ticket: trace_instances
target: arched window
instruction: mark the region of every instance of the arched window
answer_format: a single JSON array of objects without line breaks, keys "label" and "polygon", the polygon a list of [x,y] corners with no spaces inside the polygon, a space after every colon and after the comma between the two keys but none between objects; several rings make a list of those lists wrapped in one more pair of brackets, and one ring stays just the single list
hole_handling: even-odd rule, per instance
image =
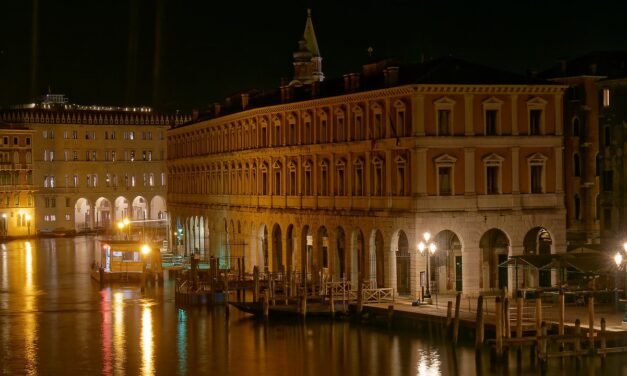
[{"label": "arched window", "polygon": [[574,197],[574,204],[575,220],[580,221],[581,219],[581,205],[579,196],[576,194]]},{"label": "arched window", "polygon": [[320,163],[320,184],[319,195],[324,196],[328,196],[329,194],[329,177],[328,168],[329,164],[327,160],[323,159]]},{"label": "arched window", "polygon": [[578,153],[574,153],[573,158],[573,172],[575,177],[581,177],[581,166],[580,157]]},{"label": "arched window", "polygon": [[580,137],[580,121],[578,117],[576,116],[575,116],[572,121],[572,131],[573,137]]}]

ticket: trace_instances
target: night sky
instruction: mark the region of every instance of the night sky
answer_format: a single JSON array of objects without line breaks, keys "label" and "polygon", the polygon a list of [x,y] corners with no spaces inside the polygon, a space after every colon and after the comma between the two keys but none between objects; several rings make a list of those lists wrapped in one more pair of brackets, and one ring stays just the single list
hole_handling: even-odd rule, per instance
[{"label": "night sky", "polygon": [[627,50],[627,6],[618,1],[513,1],[380,0],[320,1],[309,0],[257,1],[128,0],[124,1],[0,0],[0,105],[29,102],[48,91],[67,94],[72,103],[114,105],[150,105],[166,111],[208,108],[208,104],[247,88],[272,89],[278,87],[281,78],[292,76],[292,54],[304,29],[307,8],[311,6],[326,77],[333,77],[358,70],[366,60],[368,46],[373,46],[376,57],[392,57],[407,61],[451,55],[479,63],[521,73],[546,69],[558,60],[597,50]]}]

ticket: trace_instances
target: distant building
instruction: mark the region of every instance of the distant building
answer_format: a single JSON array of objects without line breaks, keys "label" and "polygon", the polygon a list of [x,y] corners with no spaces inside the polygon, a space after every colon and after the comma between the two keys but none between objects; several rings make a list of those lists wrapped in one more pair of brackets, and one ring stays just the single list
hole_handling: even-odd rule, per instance
[{"label": "distant building", "polygon": [[543,73],[544,77],[569,86],[564,99],[565,157],[565,193],[567,212],[567,235],[570,249],[589,248],[615,252],[627,239],[627,215],[625,211],[627,203],[627,177],[623,161],[625,150],[627,111],[627,52],[592,52],[575,59],[562,61],[553,68]]},{"label": "distant building", "polygon": [[[338,79],[282,86],[278,92],[260,95],[246,94],[189,123],[168,130],[168,205],[182,245],[182,252],[221,257],[222,266],[228,267],[232,256],[244,256],[248,272],[256,265],[262,270],[320,274],[357,282],[360,273],[373,286],[392,287],[400,294],[417,295],[426,282],[426,258],[416,250],[424,232],[429,231],[438,249],[431,258],[430,287],[442,293],[459,291],[470,294],[502,288],[548,286],[557,283],[553,275],[528,268],[517,273],[513,268],[499,267],[512,255],[565,252],[566,248],[563,170],[563,129],[562,106],[564,86],[483,67],[450,57],[415,65],[400,66],[387,61],[374,62]],[[296,79],[301,76],[295,63]]]},{"label": "distant building", "polygon": [[36,189],[33,183],[33,174],[32,153],[33,137],[35,132],[23,127],[0,122],[0,237],[11,236],[26,236],[36,231],[34,222],[35,216],[35,203],[34,196]]},{"label": "distant building", "polygon": [[115,222],[125,218],[133,220],[156,219],[165,215],[166,207],[166,179],[165,163],[166,157],[165,132],[170,126],[190,120],[190,117],[155,114],[147,107],[129,108],[98,106],[85,106],[69,104],[64,96],[48,94],[41,103],[18,106],[0,111],[0,120],[31,129],[33,137],[33,180],[36,212],[32,229],[41,232],[79,232],[97,229],[113,231]]}]

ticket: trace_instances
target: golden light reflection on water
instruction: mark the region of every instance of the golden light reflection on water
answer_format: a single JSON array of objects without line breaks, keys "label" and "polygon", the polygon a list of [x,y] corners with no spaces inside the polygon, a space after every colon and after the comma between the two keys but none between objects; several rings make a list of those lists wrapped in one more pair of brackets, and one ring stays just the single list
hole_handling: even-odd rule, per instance
[{"label": "golden light reflection on water", "polygon": [[113,329],[113,344],[115,357],[114,358],[114,368],[116,373],[124,371],[125,357],[125,334],[124,311],[124,297],[122,292],[117,292],[114,294],[113,305],[114,316]]},{"label": "golden light reflection on water", "polygon": [[416,371],[416,375],[433,376],[442,374],[440,356],[439,352],[433,349],[420,349],[418,352],[418,361]]},{"label": "golden light reflection on water", "polygon": [[25,293],[24,296],[24,308],[25,314],[23,330],[25,342],[24,355],[26,362],[25,372],[30,375],[34,375],[38,373],[37,368],[37,325],[35,309],[36,303],[35,299],[36,295],[35,287],[33,281],[33,251],[30,242],[26,241],[24,244],[25,249],[24,268],[25,275],[24,286]]},{"label": "golden light reflection on water", "polygon": [[142,375],[154,375],[154,355],[153,357],[154,347],[153,336],[152,311],[150,305],[145,302],[142,311],[142,320],[141,343],[142,365],[141,371]]}]

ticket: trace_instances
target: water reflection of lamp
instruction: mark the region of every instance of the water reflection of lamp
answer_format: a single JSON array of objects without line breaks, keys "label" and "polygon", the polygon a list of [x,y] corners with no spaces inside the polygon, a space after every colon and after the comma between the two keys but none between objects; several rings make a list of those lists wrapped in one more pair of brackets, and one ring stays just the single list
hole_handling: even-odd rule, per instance
[{"label": "water reflection of lamp", "polygon": [[25,219],[26,217],[27,225],[28,236],[30,236],[30,232],[31,220],[32,218],[30,214],[26,214]]},{"label": "water reflection of lamp", "polygon": [[[429,268],[430,258],[429,256],[434,254],[437,250],[437,246],[433,242],[429,243],[431,235],[428,231],[423,234],[424,243],[422,240],[418,245],[418,249],[421,255],[424,254],[426,257],[426,271],[427,283],[426,292],[423,299],[431,299],[430,290],[430,283]],[[424,251],[428,248],[428,252]]]},{"label": "water reflection of lamp", "polygon": [[5,238],[8,234],[8,228],[7,217],[6,213],[3,213],[2,216],[3,219],[2,224],[2,233]]}]

